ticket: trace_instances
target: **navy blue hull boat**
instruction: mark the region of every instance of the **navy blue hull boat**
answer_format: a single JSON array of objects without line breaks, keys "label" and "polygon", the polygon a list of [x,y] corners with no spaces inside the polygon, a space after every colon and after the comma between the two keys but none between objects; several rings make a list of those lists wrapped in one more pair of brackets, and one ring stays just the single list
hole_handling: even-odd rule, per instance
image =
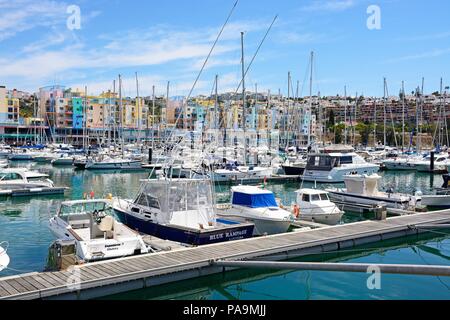
[{"label": "navy blue hull boat", "polygon": [[180,179],[176,180],[163,179],[145,181],[138,195],[134,201],[119,199],[113,201],[114,212],[119,221],[136,231],[159,238],[196,246],[249,238],[253,236],[254,223],[243,223],[225,219],[221,219],[216,216],[216,210],[213,202],[211,184],[210,180],[190,179]]}]

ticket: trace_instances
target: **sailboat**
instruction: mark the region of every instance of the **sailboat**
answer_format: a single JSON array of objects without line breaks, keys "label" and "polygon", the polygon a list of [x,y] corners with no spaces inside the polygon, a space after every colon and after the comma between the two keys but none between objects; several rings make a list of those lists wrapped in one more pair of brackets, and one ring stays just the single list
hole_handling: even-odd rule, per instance
[{"label": "sailboat", "polygon": [[241,36],[241,43],[242,57],[241,61],[242,65],[242,109],[243,107],[242,124],[244,141],[243,156],[243,165],[239,165],[239,163],[230,164],[226,164],[221,168],[211,171],[211,179],[216,182],[247,181],[258,181],[272,176],[274,170],[270,167],[260,167],[256,164],[255,166],[248,166],[247,163],[248,150],[247,133],[247,128],[246,111],[247,107],[246,100],[245,75],[244,46],[244,34],[242,31]]}]

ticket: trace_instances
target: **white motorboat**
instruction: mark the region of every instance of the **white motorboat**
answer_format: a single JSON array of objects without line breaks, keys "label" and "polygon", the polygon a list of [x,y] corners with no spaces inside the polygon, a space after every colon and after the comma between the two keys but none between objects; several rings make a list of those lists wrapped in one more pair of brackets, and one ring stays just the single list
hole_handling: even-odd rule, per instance
[{"label": "white motorboat", "polygon": [[1,245],[6,244],[8,244],[5,242],[0,242],[0,270],[1,271],[7,268],[10,262],[10,259],[7,253],[7,245],[5,249]]},{"label": "white motorboat", "polygon": [[218,205],[218,216],[244,222],[250,222],[255,224],[254,235],[272,234],[277,234],[287,232],[291,224],[292,217],[290,212],[279,207],[277,203],[274,195],[272,191],[253,186],[236,186],[231,188],[232,196],[231,204]]},{"label": "white motorboat", "polygon": [[90,170],[134,170],[142,168],[142,164],[140,160],[135,160],[120,158],[113,158],[106,156],[104,156],[97,159],[89,159],[85,165],[85,169]]},{"label": "white motorboat", "polygon": [[346,175],[353,174],[372,174],[379,171],[379,166],[377,165],[366,162],[363,158],[355,153],[324,153],[322,154],[310,154],[308,157],[307,164],[304,172],[302,178],[305,181],[324,183],[339,183],[343,182]]},{"label": "white motorboat", "polygon": [[432,170],[431,165],[431,155],[428,155],[421,160],[420,161],[416,161],[415,165],[418,172],[425,172],[444,173],[448,171],[448,167],[450,163],[449,156],[446,152],[441,154],[436,154],[434,157],[434,167]]},{"label": "white motorboat", "polygon": [[434,208],[443,209],[450,208],[450,174],[444,174],[443,177],[444,182],[441,188],[435,188],[435,195],[423,195],[422,198],[421,204],[430,207]]},{"label": "white motorboat", "polygon": [[31,161],[36,154],[36,152],[28,149],[15,149],[8,155],[8,159],[12,161]]},{"label": "white motorboat", "polygon": [[223,169],[217,169],[210,172],[211,179],[215,182],[248,181],[259,181],[263,180],[272,176],[273,169],[270,167],[259,167],[237,166],[232,166],[230,165]]},{"label": "white motorboat", "polygon": [[33,161],[40,163],[49,163],[53,160],[59,157],[58,154],[57,154],[53,152],[41,152],[43,153],[38,153],[34,155],[33,156]]},{"label": "white motorboat", "polygon": [[72,166],[75,160],[75,158],[76,157],[65,154],[60,156],[59,157],[52,160],[51,163],[54,166]]},{"label": "white motorboat", "polygon": [[339,224],[344,213],[344,212],[339,209],[337,205],[330,201],[328,192],[322,190],[304,188],[296,191],[297,196],[295,205],[293,206],[292,210],[296,219],[310,221],[330,225],[334,225]]},{"label": "white motorboat", "polygon": [[112,215],[112,208],[107,200],[82,200],[78,201],[70,201],[62,203],[56,215],[49,220],[49,228],[59,240],[70,240],[75,242],[76,250],[76,254],[78,258],[87,262],[134,255],[139,254],[148,253],[148,249],[139,233],[129,228],[123,224],[115,220]]},{"label": "white motorboat", "polygon": [[417,161],[419,161],[423,158],[415,156],[417,157],[404,157],[392,158],[381,161],[383,165],[386,170],[416,170]]},{"label": "white motorboat", "polygon": [[8,168],[6,169],[0,169],[0,190],[18,189],[41,188],[45,187],[49,188],[53,188],[54,186],[53,182],[49,179],[47,174],[42,173],[33,171],[23,168]]},{"label": "white motorboat", "polygon": [[377,174],[368,175],[364,174],[365,175],[349,175],[344,177],[346,188],[340,188],[326,189],[330,194],[331,199],[348,204],[355,204],[378,205],[383,202],[386,206],[386,207],[406,210],[419,204],[421,200],[420,195],[411,196],[411,195],[389,192],[383,192],[378,190],[378,181],[382,178]]}]

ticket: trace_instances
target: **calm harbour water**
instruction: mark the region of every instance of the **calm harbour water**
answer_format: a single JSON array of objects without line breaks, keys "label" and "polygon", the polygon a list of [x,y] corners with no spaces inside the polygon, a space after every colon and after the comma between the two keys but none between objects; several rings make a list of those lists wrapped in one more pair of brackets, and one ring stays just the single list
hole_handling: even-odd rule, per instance
[{"label": "calm harbour water", "polygon": [[[450,299],[450,279],[443,277],[382,275],[381,290],[368,290],[366,284],[368,275],[355,273],[264,271],[240,270],[222,275],[218,275],[107,297],[111,299]],[[1,272],[0,276],[43,270],[46,263],[48,248],[54,239],[47,226],[49,218],[54,215],[59,203],[64,200],[81,199],[84,192],[95,192],[96,197],[103,197],[110,193],[115,196],[133,198],[140,185],[140,179],[148,178],[148,172],[144,171],[127,173],[76,171],[71,168],[54,168],[50,165],[41,165],[30,163],[13,163],[12,166],[24,166],[47,173],[57,186],[66,186],[71,188],[62,196],[27,198],[0,198],[0,241],[9,241],[8,253],[11,259],[10,269]],[[307,258],[308,260],[362,262],[427,264],[448,265],[450,260],[450,236],[440,233],[436,233],[431,236],[417,238],[413,237],[399,241],[388,241],[336,254],[319,255]],[[414,172],[383,173],[381,187],[394,187],[397,191],[411,193],[420,190],[424,193],[430,193],[433,188],[441,185],[442,178],[438,175],[418,174]],[[295,198],[294,191],[300,188],[299,182],[285,184],[270,184],[266,187],[272,191],[286,204],[290,204]],[[229,186],[216,186],[217,198],[219,202],[229,200]],[[344,219],[345,223],[369,218],[355,213],[347,213]],[[314,186],[306,183],[302,187]]]}]

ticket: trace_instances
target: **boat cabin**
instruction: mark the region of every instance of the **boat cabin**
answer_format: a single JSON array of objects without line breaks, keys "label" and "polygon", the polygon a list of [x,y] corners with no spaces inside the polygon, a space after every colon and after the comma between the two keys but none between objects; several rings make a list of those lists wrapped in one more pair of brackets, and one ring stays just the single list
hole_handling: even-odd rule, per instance
[{"label": "boat cabin", "polygon": [[328,192],[320,190],[312,189],[302,189],[296,191],[297,195],[297,203],[313,203],[321,201],[330,201],[329,197]]},{"label": "boat cabin", "polygon": [[327,154],[313,154],[309,155],[307,161],[306,170],[331,171],[333,168],[348,164],[354,164],[364,162],[362,158],[355,153],[331,153]]},{"label": "boat cabin", "polygon": [[28,182],[47,181],[49,176],[46,174],[26,170],[14,169],[5,169],[0,171],[0,181],[2,182],[18,180]]}]

